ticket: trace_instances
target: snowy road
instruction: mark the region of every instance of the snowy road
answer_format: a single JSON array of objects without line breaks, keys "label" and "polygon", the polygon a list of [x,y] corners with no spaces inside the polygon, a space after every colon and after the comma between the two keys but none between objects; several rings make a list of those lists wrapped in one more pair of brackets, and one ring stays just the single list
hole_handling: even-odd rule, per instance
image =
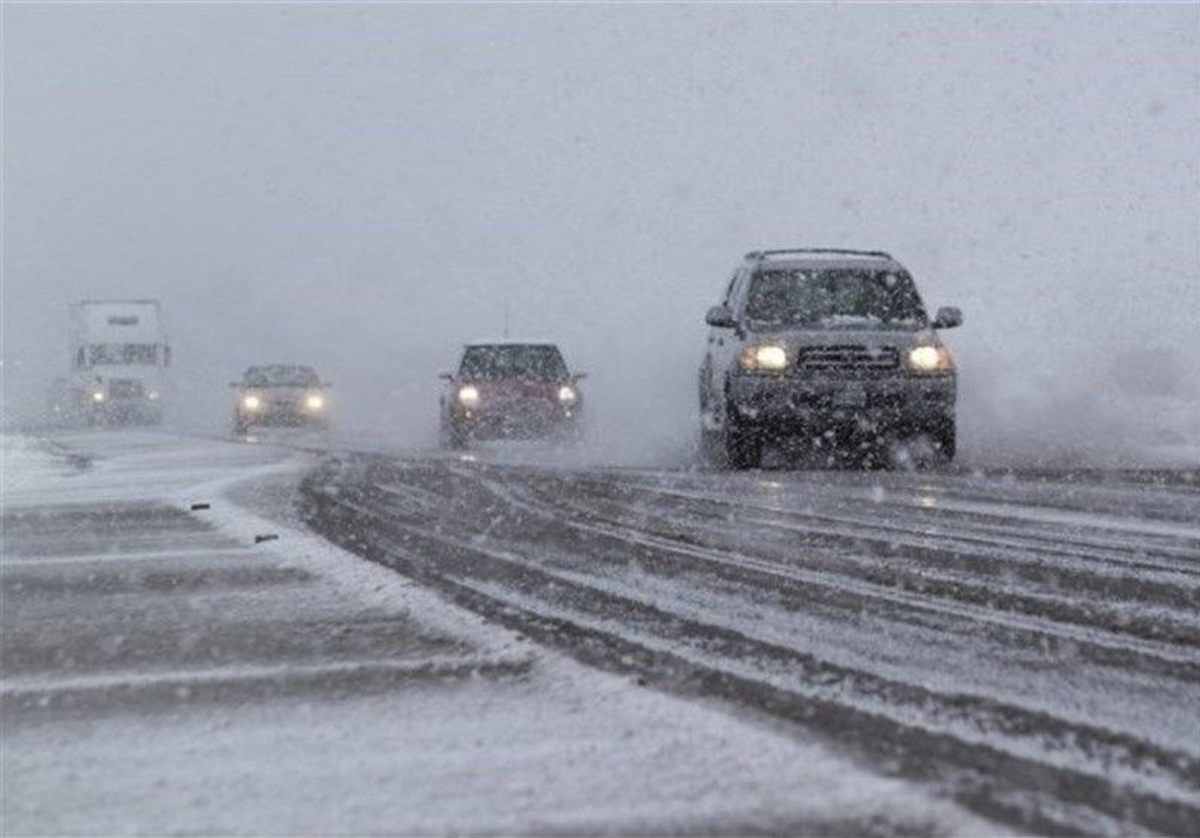
[{"label": "snowy road", "polygon": [[449,595],[454,601],[596,666],[635,676],[679,695],[714,697],[759,715],[790,720],[839,743],[888,774],[931,782],[977,812],[1031,831],[1194,834],[1200,829],[1200,475],[1194,472],[962,473],[927,475],[833,472],[714,473],[506,465],[470,454],[460,458],[347,454],[327,459],[304,483],[304,516],[313,527],[338,543]]},{"label": "snowy road", "polygon": [[[4,438],[1,560],[0,806],[5,834],[141,834],[788,833],[885,836],[994,833],[998,828],[918,783],[881,775],[872,765],[790,723],[745,714],[725,703],[697,702],[645,687],[637,678],[590,668],[445,601],[427,588],[306,533],[296,515],[299,481],[316,457],[278,445],[247,445],[154,433],[63,434],[52,441]],[[430,519],[442,493],[465,481],[474,488],[448,501],[447,514],[491,493],[491,483],[450,463],[431,461],[420,467],[421,481],[390,475],[378,497]],[[422,555],[453,570],[456,552],[440,543]],[[481,523],[477,515],[446,531],[447,539],[465,538]],[[367,543],[385,534],[372,520],[361,531]],[[354,465],[342,476],[352,484],[362,472]],[[397,524],[418,518],[385,512]],[[338,538],[359,548],[345,529]],[[322,497],[336,485],[323,479]]]}]

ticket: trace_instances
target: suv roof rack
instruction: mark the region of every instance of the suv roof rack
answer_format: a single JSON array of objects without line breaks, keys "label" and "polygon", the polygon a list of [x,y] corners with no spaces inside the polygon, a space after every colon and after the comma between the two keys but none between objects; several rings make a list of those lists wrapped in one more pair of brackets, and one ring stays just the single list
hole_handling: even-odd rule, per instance
[{"label": "suv roof rack", "polygon": [[761,261],[767,257],[771,256],[795,254],[824,254],[858,256],[864,256],[890,260],[894,258],[888,253],[883,251],[830,248],[795,248],[786,249],[755,251],[750,252],[745,255],[745,260],[756,261]]}]

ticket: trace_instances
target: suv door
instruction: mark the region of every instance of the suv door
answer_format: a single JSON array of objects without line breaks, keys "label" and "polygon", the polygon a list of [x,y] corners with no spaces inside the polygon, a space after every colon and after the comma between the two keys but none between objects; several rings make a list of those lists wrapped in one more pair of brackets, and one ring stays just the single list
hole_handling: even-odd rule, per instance
[{"label": "suv door", "polygon": [[[700,402],[702,421],[706,427],[719,427],[723,417],[724,382],[731,352],[736,352],[736,341],[734,332],[731,328],[709,326],[705,358],[701,369]],[[730,279],[719,304],[734,310],[737,294],[745,268],[738,268]]]}]

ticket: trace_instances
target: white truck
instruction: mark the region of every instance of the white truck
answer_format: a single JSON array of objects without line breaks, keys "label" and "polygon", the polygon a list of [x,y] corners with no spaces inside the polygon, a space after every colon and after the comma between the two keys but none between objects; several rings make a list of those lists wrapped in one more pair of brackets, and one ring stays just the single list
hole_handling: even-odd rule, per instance
[{"label": "white truck", "polygon": [[166,368],[171,364],[171,351],[163,328],[160,303],[156,300],[86,300],[70,306],[70,372],[64,394],[66,403],[59,407],[74,420],[86,424],[156,424],[161,422],[167,394]]}]

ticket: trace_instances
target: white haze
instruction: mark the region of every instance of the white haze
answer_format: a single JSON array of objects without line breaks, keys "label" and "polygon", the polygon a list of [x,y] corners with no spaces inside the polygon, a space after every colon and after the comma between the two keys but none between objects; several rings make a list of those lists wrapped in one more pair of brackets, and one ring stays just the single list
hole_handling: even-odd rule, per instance
[{"label": "white haze", "polygon": [[345,431],[418,447],[433,442],[439,381],[462,340],[500,334],[507,306],[513,334],[559,339],[574,367],[585,370],[599,453],[616,461],[670,457],[687,446],[695,427],[695,374],[705,341],[702,315],[744,250],[781,244],[886,248],[911,267],[929,306],[961,305],[967,325],[945,335],[960,364],[963,455],[973,461],[1138,460],[1150,447],[1200,441],[1200,82],[1198,6],[955,6],[624,7],[390,6],[8,6],[4,13],[4,398],[10,421],[32,415],[50,378],[66,371],[66,304],[85,297],[161,298],[177,357],[175,422],[201,430],[225,427],[231,398],[224,385],[252,361],[312,362],[332,381]]}]

